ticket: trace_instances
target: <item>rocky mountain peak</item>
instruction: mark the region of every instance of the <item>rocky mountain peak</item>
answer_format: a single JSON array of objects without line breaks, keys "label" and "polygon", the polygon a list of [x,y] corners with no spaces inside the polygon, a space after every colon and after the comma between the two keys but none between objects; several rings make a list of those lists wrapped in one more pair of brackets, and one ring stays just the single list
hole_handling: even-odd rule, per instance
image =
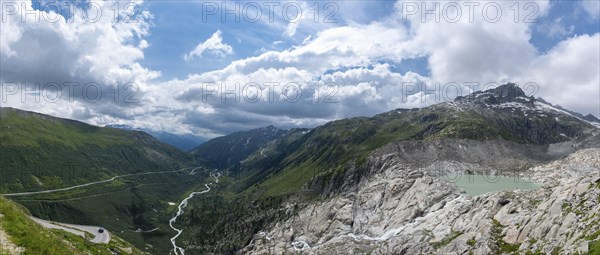
[{"label": "rocky mountain peak", "polygon": [[272,125],[268,125],[270,126],[262,127],[261,127],[256,130],[263,130],[272,131],[276,131],[280,129]]},{"label": "rocky mountain peak", "polygon": [[599,119],[595,116],[591,114],[589,114],[583,117],[583,118],[588,121],[598,123],[600,123],[600,119]]},{"label": "rocky mountain peak", "polygon": [[502,85],[492,89],[486,90],[486,92],[491,93],[496,97],[499,98],[514,98],[522,96],[522,97],[526,97],[526,96],[523,90],[518,86],[514,83],[509,83]]},{"label": "rocky mountain peak", "polygon": [[483,91],[478,91],[468,95],[465,97],[457,97],[454,102],[470,102],[490,104],[499,104],[511,102],[524,103],[528,103],[532,104],[535,99],[531,97],[527,97],[525,93],[517,84],[513,83],[508,83],[497,87]]}]

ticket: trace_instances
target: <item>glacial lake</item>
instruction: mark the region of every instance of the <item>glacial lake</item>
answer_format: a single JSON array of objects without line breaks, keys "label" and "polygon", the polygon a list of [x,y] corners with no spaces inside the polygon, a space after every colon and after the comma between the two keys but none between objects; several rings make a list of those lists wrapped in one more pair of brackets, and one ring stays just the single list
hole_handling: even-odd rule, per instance
[{"label": "glacial lake", "polygon": [[453,183],[463,190],[465,190],[467,195],[475,196],[490,192],[519,189],[524,190],[535,190],[541,188],[541,185],[521,178],[487,175],[489,176],[479,175],[448,175],[444,178],[451,183]]}]

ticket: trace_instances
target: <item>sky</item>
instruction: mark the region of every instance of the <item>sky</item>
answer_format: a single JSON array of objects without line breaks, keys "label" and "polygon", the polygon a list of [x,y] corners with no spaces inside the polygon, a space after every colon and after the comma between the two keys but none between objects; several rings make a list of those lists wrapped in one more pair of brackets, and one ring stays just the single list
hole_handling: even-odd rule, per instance
[{"label": "sky", "polygon": [[600,1],[399,1],[192,1],[2,1],[0,8],[0,106],[24,109],[82,121],[96,125],[119,124],[181,134],[191,134],[209,138],[237,131],[272,125],[282,128],[314,127],[336,119],[377,114],[399,108],[423,107],[506,82],[515,82],[524,88],[526,93],[584,114],[600,115]]}]

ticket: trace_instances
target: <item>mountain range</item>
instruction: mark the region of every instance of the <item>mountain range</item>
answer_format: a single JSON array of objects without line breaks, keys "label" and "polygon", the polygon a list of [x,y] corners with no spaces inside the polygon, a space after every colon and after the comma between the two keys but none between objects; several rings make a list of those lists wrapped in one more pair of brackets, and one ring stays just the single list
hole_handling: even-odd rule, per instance
[{"label": "mountain range", "polygon": [[155,131],[150,129],[142,128],[136,128],[128,125],[118,124],[111,124],[104,127],[108,127],[120,129],[129,130],[141,131],[149,134],[154,137],[161,142],[169,144],[183,151],[188,151],[198,146],[207,140],[204,138],[190,134],[179,134],[171,133],[163,131]]},{"label": "mountain range", "polygon": [[[173,248],[168,240],[176,234],[167,223],[176,210],[174,205],[192,192],[210,187],[207,192],[186,201],[187,207],[174,225],[183,231],[175,242],[189,254],[273,254],[292,253],[325,254],[335,253],[388,254],[393,251],[402,254],[456,253],[461,254],[503,254],[522,253],[535,254],[600,252],[599,230],[600,190],[600,162],[600,121],[592,115],[582,115],[525,94],[517,85],[511,83],[424,108],[398,109],[373,116],[336,120],[315,128],[282,130],[272,126],[239,132],[207,141],[185,153],[143,132],[130,130],[126,126],[97,127],[78,122],[10,108],[0,108],[0,146],[3,180],[0,191],[7,193],[53,189],[107,179],[113,176],[152,172],[174,172],[170,174],[135,176],[80,190],[10,198],[26,207],[35,216],[63,222],[102,225],[147,253],[168,254]],[[449,173],[463,175],[467,174],[517,176],[540,183],[541,188],[527,193],[519,190],[498,191],[471,197],[444,177]],[[61,172],[67,162],[73,171]]]}]

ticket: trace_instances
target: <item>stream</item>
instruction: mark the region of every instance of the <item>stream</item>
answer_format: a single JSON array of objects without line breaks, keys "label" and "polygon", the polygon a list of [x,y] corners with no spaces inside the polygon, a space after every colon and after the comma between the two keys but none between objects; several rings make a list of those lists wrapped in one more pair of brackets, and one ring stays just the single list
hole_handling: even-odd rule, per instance
[{"label": "stream", "polygon": [[[182,234],[183,230],[175,228],[174,225],[178,217],[182,215],[184,211],[183,210],[188,204],[188,200],[192,198],[196,195],[207,193],[211,190],[209,186],[213,183],[205,184],[206,190],[201,191],[197,192],[192,192],[188,197],[181,201],[178,207],[178,210],[175,216],[169,220],[169,226],[178,233],[173,237],[170,240],[172,244],[175,255],[185,255],[185,250],[181,247],[177,246],[176,239]],[[210,176],[215,178],[215,182],[217,183],[219,182],[218,178],[222,175],[218,172],[215,174],[211,173]]]}]

